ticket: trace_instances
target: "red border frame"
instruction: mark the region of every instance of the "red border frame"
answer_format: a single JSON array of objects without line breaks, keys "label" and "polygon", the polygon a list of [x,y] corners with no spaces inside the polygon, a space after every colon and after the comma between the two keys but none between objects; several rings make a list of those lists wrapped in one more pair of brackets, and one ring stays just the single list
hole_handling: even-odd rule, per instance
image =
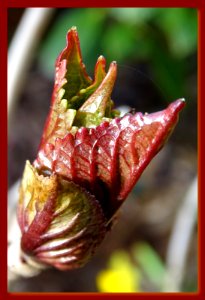
[{"label": "red border frame", "polygon": [[[1,71],[0,90],[2,94],[0,99],[1,103],[0,131],[1,135],[0,175],[1,195],[2,203],[0,211],[0,215],[1,224],[0,229],[1,245],[6,245],[0,249],[0,299],[12,299],[22,297],[29,297],[39,299],[39,297],[62,297],[88,299],[95,297],[108,299],[131,298],[140,298],[142,297],[156,299],[163,297],[170,299],[172,296],[176,299],[205,299],[205,290],[202,279],[203,279],[204,259],[202,253],[205,253],[204,244],[202,237],[205,220],[202,215],[204,208],[204,203],[202,199],[203,190],[202,177],[202,167],[204,164],[204,158],[203,154],[204,147],[204,143],[202,139],[202,111],[205,111],[205,105],[202,99],[205,98],[205,90],[203,87],[202,79],[205,74],[204,69],[205,61],[203,55],[205,52],[205,0],[155,0],[154,5],[152,0],[126,0],[125,4],[114,1],[103,1],[103,5],[95,0],[89,0],[85,1],[81,0],[76,1],[75,5],[69,1],[63,0],[53,1],[55,0],[31,1],[19,0],[18,2],[13,0],[2,0],[0,10],[0,38],[1,42],[0,53]],[[190,7],[198,9],[199,17],[198,70],[198,136],[198,153],[199,157],[198,161],[199,187],[199,250],[198,254],[199,258],[198,267],[199,265],[199,291],[195,293],[144,293],[122,294],[82,293],[8,293],[7,290],[7,214],[7,205],[6,201],[7,197],[7,121],[7,107],[6,103],[7,95],[6,85],[7,63],[7,8],[22,7],[33,7],[120,7]]]}]

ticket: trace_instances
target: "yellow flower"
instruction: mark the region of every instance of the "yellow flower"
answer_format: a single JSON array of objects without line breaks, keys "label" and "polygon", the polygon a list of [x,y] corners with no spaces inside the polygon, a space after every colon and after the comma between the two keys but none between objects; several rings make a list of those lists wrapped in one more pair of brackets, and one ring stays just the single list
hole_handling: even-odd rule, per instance
[{"label": "yellow flower", "polygon": [[112,292],[127,293],[138,292],[140,291],[139,287],[140,283],[140,275],[138,270],[132,265],[126,252],[122,251],[116,251],[112,256],[109,262],[109,267],[106,269],[101,271],[98,275],[96,279],[96,283],[99,291],[102,292]]}]

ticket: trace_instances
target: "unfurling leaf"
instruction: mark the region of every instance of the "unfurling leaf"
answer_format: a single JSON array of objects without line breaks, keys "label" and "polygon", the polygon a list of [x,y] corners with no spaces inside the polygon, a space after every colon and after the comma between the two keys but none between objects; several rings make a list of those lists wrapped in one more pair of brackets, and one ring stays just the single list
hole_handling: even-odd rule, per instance
[{"label": "unfurling leaf", "polygon": [[111,95],[117,74],[117,62],[112,62],[106,74],[105,67],[105,60],[101,55],[96,64],[93,82],[87,74],[82,60],[76,28],[72,28],[67,34],[67,46],[61,53],[56,62],[56,75],[51,108],[44,129],[37,157],[32,166],[27,161],[20,190],[18,217],[22,233],[21,247],[23,252],[30,256],[35,260],[62,269],[68,269],[81,266],[87,262],[93,254],[96,247],[102,241],[112,222],[114,216],[148,164],[161,148],[173,130],[178,120],[179,111],[184,107],[184,99],[179,99],[172,103],[164,110],[152,114],[128,113],[123,117],[119,117],[119,112],[115,110]]}]

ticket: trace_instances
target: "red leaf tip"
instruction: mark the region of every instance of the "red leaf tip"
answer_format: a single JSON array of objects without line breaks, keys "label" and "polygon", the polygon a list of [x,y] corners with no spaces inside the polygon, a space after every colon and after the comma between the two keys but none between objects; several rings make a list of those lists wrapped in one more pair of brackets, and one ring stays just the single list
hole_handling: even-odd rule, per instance
[{"label": "red leaf tip", "polygon": [[168,107],[170,110],[176,113],[180,112],[184,107],[186,103],[185,100],[185,98],[181,98],[179,99],[178,99],[170,104]]}]

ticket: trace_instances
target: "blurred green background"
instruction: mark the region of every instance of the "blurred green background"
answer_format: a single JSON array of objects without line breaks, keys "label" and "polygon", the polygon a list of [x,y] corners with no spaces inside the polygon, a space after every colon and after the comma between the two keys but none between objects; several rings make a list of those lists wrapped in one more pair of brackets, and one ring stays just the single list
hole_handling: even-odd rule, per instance
[{"label": "blurred green background", "polygon": [[[36,278],[22,280],[13,284],[13,291],[72,291],[129,292],[162,291],[162,279],[166,268],[165,260],[169,237],[177,209],[186,191],[197,172],[197,10],[188,8],[71,8],[67,9],[56,9],[47,29],[35,53],[35,59],[29,70],[26,84],[20,100],[19,106],[15,114],[15,126],[9,141],[9,185],[13,184],[21,176],[25,160],[35,158],[44,122],[48,111],[53,84],[55,59],[59,53],[65,46],[65,39],[68,29],[73,26],[77,26],[80,40],[83,59],[88,73],[92,76],[97,57],[102,54],[107,59],[107,67],[111,61],[116,60],[118,64],[118,77],[113,95],[113,99],[117,106],[127,105],[143,112],[165,108],[169,102],[182,97],[186,99],[187,104],[173,136],[167,146],[146,171],[127,200],[123,207],[119,221],[94,258],[84,269],[62,273],[56,270],[46,271]],[[186,267],[187,272],[182,286],[182,291],[197,291],[197,228],[195,228]],[[9,9],[8,18],[8,38],[10,43],[24,9]]]},{"label": "blurred green background", "polygon": [[115,60],[120,64],[135,66],[140,63],[145,63],[149,65],[149,70],[151,77],[163,90],[168,101],[180,97],[190,98],[189,86],[186,79],[193,70],[196,63],[195,57],[197,44],[197,12],[195,9],[165,8],[112,8],[106,9],[84,9],[60,10],[56,21],[50,29],[41,47],[39,55],[40,63],[44,71],[53,74],[53,65],[58,54],[65,45],[65,37],[67,30],[75,24],[78,29],[84,61],[89,73],[92,74],[94,65],[98,56],[102,54],[105,56],[108,62]]}]

